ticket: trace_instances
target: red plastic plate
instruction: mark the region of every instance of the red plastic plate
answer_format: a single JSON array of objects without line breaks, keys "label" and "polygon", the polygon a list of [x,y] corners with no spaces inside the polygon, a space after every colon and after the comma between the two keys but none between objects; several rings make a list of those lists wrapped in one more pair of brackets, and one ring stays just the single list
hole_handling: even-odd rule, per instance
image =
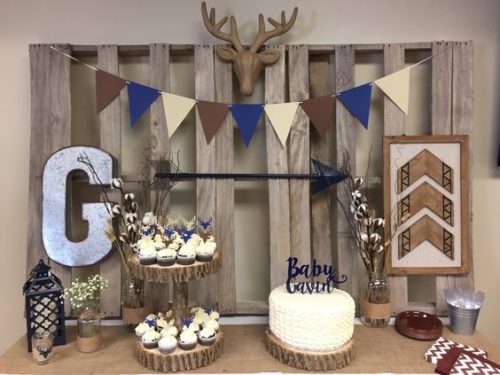
[{"label": "red plastic plate", "polygon": [[395,326],[397,331],[403,335],[412,338],[420,340],[434,340],[441,336],[443,328],[442,322],[438,319],[436,315],[426,313],[418,311],[406,311],[396,315]]}]

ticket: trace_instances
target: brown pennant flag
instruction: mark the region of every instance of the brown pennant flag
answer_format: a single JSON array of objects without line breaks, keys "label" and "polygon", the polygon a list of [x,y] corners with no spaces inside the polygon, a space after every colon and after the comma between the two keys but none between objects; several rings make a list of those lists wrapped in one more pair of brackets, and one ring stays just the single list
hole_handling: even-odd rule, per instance
[{"label": "brown pennant flag", "polygon": [[331,96],[323,96],[306,100],[300,104],[302,108],[306,113],[316,129],[320,136],[324,136],[328,128],[330,121],[332,113],[332,104],[335,99]]},{"label": "brown pennant flag", "polygon": [[226,104],[206,101],[197,101],[196,105],[204,132],[206,138],[207,144],[211,141],[213,137],[217,132],[225,118],[230,107]]},{"label": "brown pennant flag", "polygon": [[97,70],[95,74],[96,86],[96,108],[98,113],[108,106],[111,102],[119,93],[126,85],[126,81],[121,78],[101,70]]}]

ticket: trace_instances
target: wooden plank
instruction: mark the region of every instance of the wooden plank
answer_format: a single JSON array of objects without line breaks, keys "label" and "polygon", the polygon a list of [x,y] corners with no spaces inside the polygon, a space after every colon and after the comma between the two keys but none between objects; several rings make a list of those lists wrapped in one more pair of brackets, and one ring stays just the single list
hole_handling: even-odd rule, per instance
[{"label": "wooden plank", "polygon": [[[28,205],[29,213],[28,234],[27,275],[40,259],[44,259],[52,268],[53,273],[59,277],[64,287],[69,287],[71,282],[71,268],[59,264],[48,258],[44,249],[42,239],[42,178],[44,163],[51,154],[63,147],[70,145],[71,141],[71,107],[70,84],[70,60],[61,54],[51,49],[49,45],[31,45],[30,50],[31,82],[31,101],[32,105],[30,153],[29,201]],[[70,45],[57,45],[56,48],[71,53]],[[65,306],[66,313],[70,314],[70,303]]]},{"label": "wooden plank", "polygon": [[[290,255],[298,258],[301,264],[309,264],[311,260],[311,234],[310,217],[311,213],[310,200],[310,181],[290,180],[289,185],[290,242]],[[309,173],[311,164],[310,153],[310,129],[309,120],[306,114],[302,109],[298,108],[291,128],[288,140],[288,167],[289,173],[299,174]],[[308,51],[307,45],[290,46],[288,56],[289,94],[289,101],[302,101],[309,98]]]},{"label": "wooden plank", "polygon": [[[338,268],[339,274],[347,274],[349,277],[346,283],[341,284],[340,288],[348,292],[358,302],[360,277],[359,256],[356,251],[353,251],[357,245],[349,231],[343,211],[338,202],[337,207],[337,236]],[[353,176],[356,176],[356,140],[355,127],[359,126],[356,121],[343,105],[338,104],[336,107],[337,161],[337,166],[340,167],[344,164],[345,151],[349,152],[349,161],[350,171]],[[336,80],[336,93],[354,86],[354,71],[355,61],[354,56],[355,48],[351,45],[337,45],[335,54]],[[346,207],[350,207],[350,202],[351,198],[347,188],[341,184],[337,190],[337,199]]]},{"label": "wooden plank", "polygon": [[[150,115],[151,123],[150,127],[151,139],[151,146],[150,155],[153,160],[156,160],[164,158],[168,160],[171,152],[170,141],[163,106],[162,98],[160,97],[154,102],[150,108]],[[150,81],[151,86],[166,92],[170,92],[170,49],[168,44],[151,44],[149,47]],[[145,292],[147,297],[148,302],[152,305],[154,311],[159,311],[167,306],[169,299],[169,285],[154,283],[147,283]],[[151,192],[150,199],[151,207],[161,218],[166,216],[169,204],[169,193],[164,192]],[[151,179],[156,171],[151,168]]]},{"label": "wooden plank", "polygon": [[[117,177],[120,175],[121,147],[121,109],[119,95],[105,108],[99,113],[98,118],[100,130],[100,147],[111,154],[118,163]],[[101,302],[101,309],[110,317],[119,317],[121,314],[121,258],[116,248],[113,253],[99,264],[101,276],[109,281],[109,291],[103,295]],[[98,68],[113,74],[119,75],[118,62],[118,49],[116,45],[103,45],[97,46],[98,62]],[[119,203],[120,195],[113,191],[108,194],[110,199]]]},{"label": "wooden plank", "polygon": [[[384,135],[388,136],[395,135],[401,135],[405,133],[406,115],[386,96],[384,96]],[[394,315],[406,310],[408,305],[408,281],[406,276],[392,275],[387,277],[390,287],[392,312]],[[401,44],[388,44],[384,46],[384,75],[390,74],[404,67],[405,53],[405,46]],[[390,215],[392,208],[388,207],[384,209],[386,218]],[[386,220],[388,226],[391,220]],[[389,206],[391,202],[384,202]]]},{"label": "wooden plank", "polygon": [[[452,133],[457,134],[472,135],[472,126],[473,90],[472,82],[473,66],[473,45],[471,41],[466,42],[453,42],[452,92]],[[469,273],[463,275],[449,276],[445,275],[436,277],[436,310],[439,315],[447,315],[447,306],[441,290],[452,287],[459,287],[469,289],[474,289],[473,248],[473,243],[472,235],[468,231],[464,233],[462,228],[463,241],[469,242],[469,256],[468,260],[469,268]],[[462,188],[468,188],[469,204],[469,217],[462,218],[462,222],[467,221],[469,224],[469,231],[472,230],[472,185],[470,180],[462,184]],[[469,138],[469,170],[471,170],[472,162],[472,140]]]},{"label": "wooden plank", "polygon": [[[336,195],[333,189],[311,196],[311,233],[312,255],[320,264],[333,264],[332,251],[332,226],[335,221],[336,215],[336,204],[331,204]],[[324,96],[330,94],[334,91],[331,77],[331,58],[327,55],[310,56],[309,70],[310,88],[310,96],[314,98]],[[317,159],[328,165],[334,165],[334,161],[333,156],[334,152],[332,139],[335,133],[332,122],[326,132],[324,137],[320,136],[315,129],[310,129],[310,146],[311,158]],[[311,172],[314,173],[314,168],[311,168]]]},{"label": "wooden plank", "polygon": [[[216,208],[214,222],[215,237],[223,258],[221,270],[218,275],[214,275],[218,283],[219,296],[218,303],[219,312],[223,314],[234,314],[236,310],[236,272],[235,253],[234,180],[227,179],[225,180],[216,180]],[[222,173],[232,173],[234,158],[234,126],[232,118],[229,114],[214,137],[215,147],[216,171]],[[216,100],[220,102],[231,103],[233,99],[232,84],[233,79],[232,70],[232,64],[216,58],[214,64]]]},{"label": "wooden plank", "polygon": [[44,162],[48,155],[48,147],[45,135],[50,122],[50,96],[46,94],[48,89],[50,89],[49,68],[49,55],[50,49],[45,45],[30,45],[29,52],[30,56],[31,90],[30,163],[28,207],[28,221],[27,254],[26,275],[29,276],[30,272],[41,258],[48,263],[48,257],[44,249],[42,239],[42,178]]},{"label": "wooden plank", "polygon": [[[196,99],[202,100],[215,101],[214,55],[214,50],[213,46],[199,45],[195,45],[195,85]],[[215,170],[216,166],[216,143],[213,139],[210,144],[207,144],[200,119],[197,112],[196,123],[196,172],[211,172]],[[212,179],[204,179],[196,181],[197,192],[196,211],[197,217],[202,218],[215,217],[216,201],[216,182]],[[207,305],[211,305],[218,301],[218,287],[216,279],[209,277],[208,279],[195,281],[196,289],[196,301],[201,304]]]},{"label": "wooden plank", "polygon": [[[270,287],[271,289],[284,283],[287,277],[287,270],[286,261],[290,255],[290,219],[289,196],[289,182],[286,180],[272,180],[268,181],[269,191],[270,237]],[[280,52],[281,57],[277,63],[265,68],[265,103],[281,103],[285,101],[285,50],[284,46],[271,46],[266,48]],[[268,173],[288,173],[288,157],[287,146],[283,147],[274,130],[271,123],[266,116],[266,137],[267,165]]]},{"label": "wooden plank", "polygon": [[432,134],[451,134],[451,113],[452,99],[451,95],[452,83],[452,44],[449,42],[433,42],[432,49],[432,54],[436,55],[432,60],[432,107],[431,111],[432,115]]},{"label": "wooden plank", "polygon": [[[148,56],[149,50],[149,45],[145,44],[141,45],[122,45],[118,46],[118,50],[119,56]],[[97,56],[97,49],[95,45],[73,45],[72,48],[74,57],[82,57]],[[178,56],[193,55],[194,51],[194,44],[170,44],[171,56]],[[310,44],[308,45],[310,54],[318,55],[325,54],[332,54],[335,50],[335,45]],[[379,43],[374,44],[358,44],[354,46],[356,51],[363,53],[382,52],[384,45]],[[426,51],[432,48],[432,42],[410,42],[403,44],[407,50],[418,51]],[[289,46],[285,46],[285,50],[289,50]]]}]

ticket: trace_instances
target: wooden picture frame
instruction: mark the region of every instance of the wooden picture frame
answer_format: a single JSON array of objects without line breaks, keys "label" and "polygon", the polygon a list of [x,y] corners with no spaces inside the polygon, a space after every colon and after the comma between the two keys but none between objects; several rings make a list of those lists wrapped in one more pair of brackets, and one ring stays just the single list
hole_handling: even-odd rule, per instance
[{"label": "wooden picture frame", "polygon": [[421,274],[463,274],[469,272],[469,244],[470,228],[469,199],[469,138],[465,135],[435,135],[431,136],[394,136],[384,137],[383,147],[384,169],[384,204],[386,256],[386,270],[388,274],[400,275]]}]

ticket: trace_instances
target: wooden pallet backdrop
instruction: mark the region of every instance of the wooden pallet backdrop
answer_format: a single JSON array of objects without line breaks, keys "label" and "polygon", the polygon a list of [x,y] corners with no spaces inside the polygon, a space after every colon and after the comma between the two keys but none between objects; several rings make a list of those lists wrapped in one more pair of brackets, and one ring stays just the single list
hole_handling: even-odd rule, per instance
[{"label": "wooden pallet backdrop", "polygon": [[[384,73],[388,74],[404,67],[406,51],[442,52],[432,60],[432,134],[470,134],[472,125],[472,42],[430,42],[425,43],[356,45],[275,45],[267,47],[288,55],[276,64],[265,69],[265,103],[299,101],[328,94],[355,86],[355,54],[360,53],[383,53]],[[270,289],[286,280],[286,259],[291,255],[307,262],[313,257],[324,263],[334,262],[341,272],[350,276],[349,281],[341,286],[357,299],[366,277],[343,217],[337,206],[337,197],[347,205],[349,199],[343,188],[311,197],[307,181],[269,180],[270,245]],[[41,179],[44,162],[53,152],[71,143],[70,59],[44,45],[30,45],[31,76],[31,137],[27,273],[41,257],[48,261],[67,287],[72,279],[72,270],[48,260],[41,239]],[[214,46],[152,44],[133,46],[104,45],[100,46],[57,45],[76,57],[97,56],[98,67],[119,75],[118,63],[121,56],[149,56],[151,86],[166,91],[170,88],[170,60],[173,55],[194,55],[196,99],[232,102],[234,88],[231,65],[215,57]],[[193,297],[200,303],[218,302],[222,314],[263,314],[267,312],[267,301],[238,301],[236,293],[235,253],[234,180],[199,180],[196,184],[196,213],[202,217],[214,216],[218,248],[222,250],[223,264],[221,273],[197,283],[198,294]],[[325,137],[321,138],[311,128],[304,111],[298,110],[286,147],[282,147],[270,123],[265,119],[268,172],[273,173],[306,173],[310,171],[310,157],[317,158],[328,164],[341,166],[343,150],[356,150],[356,122],[343,106],[336,104],[332,123]],[[207,146],[198,116],[196,122],[196,172],[233,172],[233,119],[229,115],[212,142]],[[413,308],[445,315],[447,311],[440,290],[448,286],[455,285],[473,287],[473,268],[467,276],[436,276],[436,304],[416,304],[408,299],[408,280],[406,276],[393,276],[389,278],[394,313]],[[99,116],[100,146],[121,161],[121,130],[120,99],[115,99]],[[117,254],[99,263],[99,272],[110,281],[111,289],[103,300],[103,308],[112,318],[120,315],[121,268]],[[170,144],[162,106],[158,101],[150,108],[152,156],[170,155]],[[399,135],[404,133],[406,117],[386,96],[384,102],[384,135]],[[148,289],[149,297],[157,308],[169,299],[168,289],[152,285]],[[356,172],[356,154],[351,152],[351,169]]]}]

